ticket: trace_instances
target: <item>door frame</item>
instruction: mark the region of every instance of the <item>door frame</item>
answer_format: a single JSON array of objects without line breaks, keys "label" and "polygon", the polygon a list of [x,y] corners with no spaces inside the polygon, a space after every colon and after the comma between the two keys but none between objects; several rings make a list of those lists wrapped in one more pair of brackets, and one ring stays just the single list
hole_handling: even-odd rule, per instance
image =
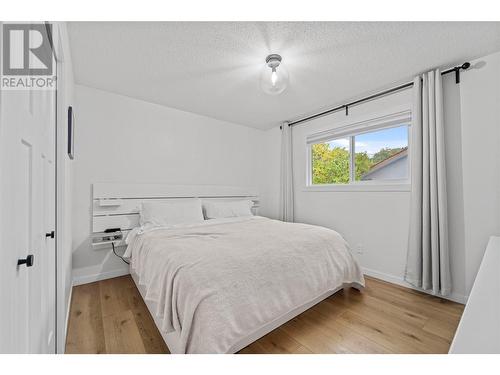
[{"label": "door frame", "polygon": [[56,283],[55,287],[56,295],[56,313],[55,354],[64,353],[65,345],[65,333],[67,325],[64,315],[64,311],[66,307],[64,299],[65,291],[65,282],[63,278],[64,273],[62,261],[63,257],[62,252],[65,237],[62,220],[64,217],[64,196],[63,192],[65,187],[65,173],[63,160],[65,147],[64,138],[65,133],[64,129],[61,125],[64,118],[62,114],[64,108],[60,108],[63,103],[59,100],[60,90],[60,82],[64,80],[62,73],[62,68],[64,63],[62,58],[63,53],[61,43],[60,29],[57,22],[52,22],[53,40],[53,51],[55,60],[57,81],[55,96],[55,109],[56,113],[55,136],[55,228],[56,235],[55,250],[55,263]]},{"label": "door frame", "polygon": [[56,105],[56,153],[55,157],[56,175],[56,213],[55,217],[56,243],[56,337],[56,353],[65,353],[66,335],[71,303],[73,282],[72,275],[71,212],[70,212],[72,192],[72,174],[71,161],[67,154],[67,107],[73,105],[74,95],[73,91],[74,85],[72,73],[72,64],[66,22],[51,22],[52,25],[57,74]]},{"label": "door frame", "polygon": [[[59,287],[59,249],[61,249],[60,242],[61,237],[59,229],[59,207],[60,205],[58,199],[59,195],[58,191],[59,187],[58,171],[60,163],[58,161],[59,157],[58,152],[59,152],[58,137],[59,130],[58,121],[58,84],[56,84],[54,95],[54,149],[54,206],[54,228],[55,234],[54,253],[54,277],[55,282],[54,289],[55,294],[54,319],[54,354],[58,354],[59,338],[59,329],[58,325],[59,321],[59,314],[58,309],[60,296]],[[47,32],[50,36],[52,51],[54,58],[56,82],[59,80],[59,69],[60,62],[58,58],[58,54],[56,48],[56,43],[59,39],[59,27],[53,22],[45,21],[46,28]],[[52,30],[47,26],[52,24]]]}]

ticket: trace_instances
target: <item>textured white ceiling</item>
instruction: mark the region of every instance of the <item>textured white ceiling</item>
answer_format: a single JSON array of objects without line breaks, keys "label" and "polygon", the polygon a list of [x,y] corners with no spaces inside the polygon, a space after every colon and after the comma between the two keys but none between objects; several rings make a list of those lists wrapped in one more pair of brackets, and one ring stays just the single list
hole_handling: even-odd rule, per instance
[{"label": "textured white ceiling", "polygon": [[[365,93],[376,90],[406,79],[429,68],[456,63],[500,50],[500,23],[455,22],[421,23],[399,22],[207,22],[135,22],[71,23],[69,29],[75,77],[77,83],[219,119],[263,129],[269,128],[285,120],[290,120]],[[259,77],[265,58],[270,53],[280,53],[290,75],[289,88],[280,96],[270,96],[260,91]]]}]

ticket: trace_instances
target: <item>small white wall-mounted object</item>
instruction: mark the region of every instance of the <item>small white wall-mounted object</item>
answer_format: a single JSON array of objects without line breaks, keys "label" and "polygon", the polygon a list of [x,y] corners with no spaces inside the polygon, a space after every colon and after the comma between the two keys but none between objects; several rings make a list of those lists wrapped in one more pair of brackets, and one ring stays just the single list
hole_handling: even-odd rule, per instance
[{"label": "small white wall-mounted object", "polygon": [[449,352],[452,354],[500,354],[500,238],[491,236],[490,239],[464,311]]},{"label": "small white wall-mounted object", "polygon": [[100,199],[98,200],[100,208],[101,207],[115,207],[120,206],[123,204],[123,200],[121,199]]}]

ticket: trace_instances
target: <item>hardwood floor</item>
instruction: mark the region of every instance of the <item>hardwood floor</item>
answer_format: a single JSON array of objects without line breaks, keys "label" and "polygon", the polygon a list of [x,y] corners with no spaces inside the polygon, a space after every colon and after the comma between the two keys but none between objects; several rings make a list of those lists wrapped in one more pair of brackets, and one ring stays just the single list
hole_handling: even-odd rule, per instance
[{"label": "hardwood floor", "polygon": [[[428,353],[447,353],[463,310],[463,305],[367,277],[367,286],[362,293],[352,289],[335,294],[243,349],[240,353]],[[168,349],[162,339],[130,275],[74,287],[73,292],[65,353],[168,353]]]}]

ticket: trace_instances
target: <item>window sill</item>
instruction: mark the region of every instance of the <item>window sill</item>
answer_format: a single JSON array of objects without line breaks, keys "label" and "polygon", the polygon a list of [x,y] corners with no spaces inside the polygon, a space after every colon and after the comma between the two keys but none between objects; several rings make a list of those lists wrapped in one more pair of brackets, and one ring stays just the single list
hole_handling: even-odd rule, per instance
[{"label": "window sill", "polygon": [[411,192],[411,185],[408,183],[381,183],[379,184],[356,184],[334,185],[321,185],[305,186],[302,190],[305,192]]}]

